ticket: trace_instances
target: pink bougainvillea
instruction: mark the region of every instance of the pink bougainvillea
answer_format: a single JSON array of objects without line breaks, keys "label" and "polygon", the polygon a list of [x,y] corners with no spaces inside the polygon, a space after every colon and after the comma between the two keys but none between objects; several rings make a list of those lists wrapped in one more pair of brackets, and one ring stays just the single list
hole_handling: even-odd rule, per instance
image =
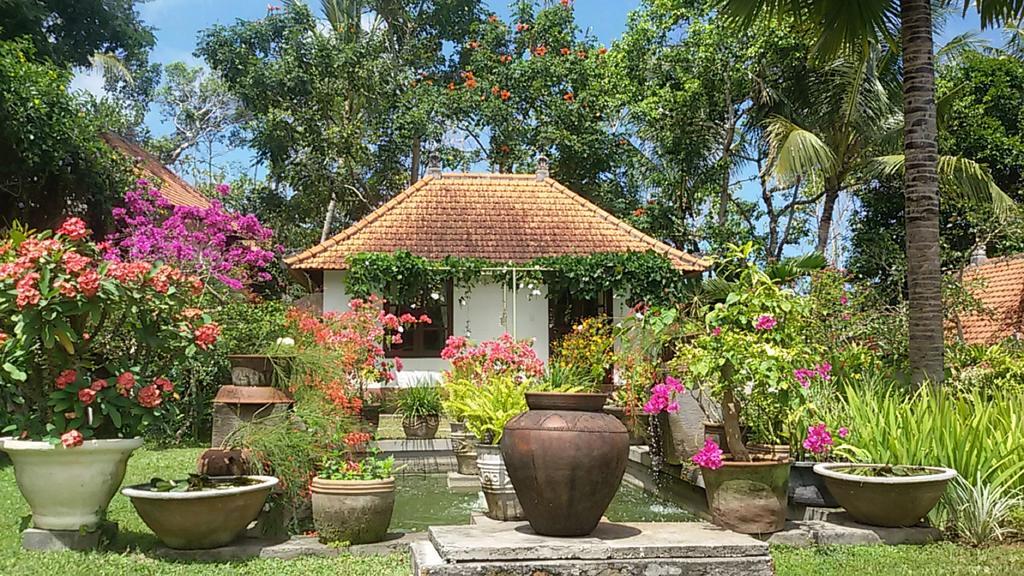
[{"label": "pink bougainvillea", "polygon": [[776,318],[770,314],[766,314],[758,317],[755,321],[754,326],[755,330],[764,331],[773,329],[778,323]]},{"label": "pink bougainvillea", "polygon": [[691,461],[695,464],[703,468],[714,470],[721,468],[723,464],[723,452],[714,440],[710,439],[706,439],[704,446],[697,453],[692,456]]},{"label": "pink bougainvillea", "polygon": [[832,436],[823,422],[810,427],[802,445],[805,449],[814,454],[820,456],[824,455],[829,452],[833,445],[834,441]]},{"label": "pink bougainvillea", "polygon": [[139,180],[137,189],[127,193],[124,198],[124,206],[112,210],[120,229],[108,238],[110,245],[104,257],[117,261],[125,259],[167,263],[207,281],[212,277],[231,290],[239,290],[254,282],[270,280],[268,268],[281,249],[272,245],[273,230],[263,226],[254,215],[233,213],[226,210],[219,200],[210,200],[210,207],[173,206],[145,180]]},{"label": "pink bougainvillea", "polygon": [[449,360],[452,364],[450,375],[454,378],[468,378],[478,382],[492,375],[510,375],[518,377],[540,377],[543,373],[543,364],[532,347],[533,339],[516,340],[511,334],[505,333],[496,339],[484,341],[474,345],[466,337],[458,336],[449,337],[441,354],[442,359]]},{"label": "pink bougainvillea", "polygon": [[644,414],[655,414],[663,412],[675,413],[679,411],[679,406],[678,402],[674,400],[674,395],[685,391],[684,387],[678,379],[670,376],[665,378],[664,382],[654,385],[651,390],[651,396],[643,408]]}]

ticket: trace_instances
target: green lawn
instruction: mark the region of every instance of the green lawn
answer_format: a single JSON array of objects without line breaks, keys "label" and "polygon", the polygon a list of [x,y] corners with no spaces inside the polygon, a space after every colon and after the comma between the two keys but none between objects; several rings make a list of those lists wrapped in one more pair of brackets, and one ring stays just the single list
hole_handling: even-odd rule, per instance
[{"label": "green lawn", "polygon": [[[115,552],[97,553],[36,553],[20,550],[19,532],[29,512],[16,487],[12,468],[9,463],[0,466],[0,576],[43,575],[47,576],[86,575],[204,575],[405,576],[411,571],[405,554],[376,557],[342,557],[330,559],[254,560],[240,563],[198,564],[173,563],[148,557],[145,553],[156,545],[156,540],[134,512],[127,498],[117,495],[111,504],[109,516],[120,524],[121,534],[112,546]],[[941,544],[922,547],[841,547],[818,549],[773,548],[778,576],[844,576],[859,575],[882,576],[962,576],[985,575],[1008,576],[1024,573],[1024,547],[1012,546],[976,550],[951,544]],[[143,482],[154,476],[182,477],[194,468],[199,449],[177,449],[155,450],[144,449],[137,452],[129,464],[126,483]]]}]

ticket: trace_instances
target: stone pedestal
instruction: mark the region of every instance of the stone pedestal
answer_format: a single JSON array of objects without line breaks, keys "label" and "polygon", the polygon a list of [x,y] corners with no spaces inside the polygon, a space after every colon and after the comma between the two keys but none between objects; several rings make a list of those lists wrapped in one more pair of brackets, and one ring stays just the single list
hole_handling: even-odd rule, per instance
[{"label": "stone pedestal", "polygon": [[27,550],[52,552],[67,551],[93,551],[98,550],[100,546],[114,539],[118,532],[118,524],[113,522],[105,522],[97,529],[90,532],[75,530],[50,530],[34,528],[29,528],[22,532],[21,536],[23,548]]},{"label": "stone pedestal", "polygon": [[449,471],[447,477],[447,486],[449,491],[455,493],[474,493],[480,491],[479,475],[466,475],[453,471]]},{"label": "stone pedestal", "polygon": [[540,536],[532,532],[527,522],[506,522],[469,526],[430,527],[429,540],[412,544],[413,576],[478,576],[488,574],[507,576],[533,576],[537,574],[584,576],[675,574],[695,574],[721,576],[771,576],[773,571],[767,544],[752,538],[702,523],[601,523],[591,535],[579,538],[559,538]]},{"label": "stone pedestal", "polygon": [[287,412],[295,401],[287,394],[276,388],[264,386],[260,387],[225,385],[220,388],[214,400],[212,444],[214,448],[221,448],[226,440],[240,425]]}]

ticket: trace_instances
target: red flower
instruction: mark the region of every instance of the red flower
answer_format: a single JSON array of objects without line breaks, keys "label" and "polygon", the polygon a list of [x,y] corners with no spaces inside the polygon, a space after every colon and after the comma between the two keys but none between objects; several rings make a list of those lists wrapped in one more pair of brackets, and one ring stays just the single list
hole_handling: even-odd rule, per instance
[{"label": "red flower", "polygon": [[96,295],[99,290],[100,282],[100,278],[98,274],[95,270],[87,270],[79,275],[77,279],[79,288],[86,297],[90,298]]},{"label": "red flower", "polygon": [[140,405],[146,408],[155,408],[161,404],[162,400],[161,393],[157,385],[153,384],[139,390],[137,397],[137,400]]},{"label": "red flower", "polygon": [[513,57],[510,55],[504,54],[499,57],[499,61],[503,63],[509,63],[512,61]]},{"label": "red flower", "polygon": [[78,376],[76,371],[72,369],[68,369],[59,373],[55,381],[55,387],[62,390],[66,388],[67,385],[73,383],[77,380]]},{"label": "red flower", "polygon": [[15,286],[17,294],[16,304],[20,310],[30,305],[38,305],[41,295],[37,288],[36,283],[41,276],[35,272],[30,272],[17,281]]},{"label": "red flower", "polygon": [[157,386],[161,391],[169,393],[173,391],[173,383],[168,379],[164,377],[158,377],[153,381],[153,385]]},{"label": "red flower", "polygon": [[94,400],[98,392],[90,388],[84,388],[79,390],[77,395],[80,402],[87,406],[91,404]]},{"label": "red flower", "polygon": [[516,27],[516,31],[518,32],[522,32],[528,30],[529,30],[530,26],[529,24],[521,23],[517,23]]},{"label": "red flower", "polygon": [[577,50],[576,54],[579,59],[586,59],[587,55],[586,51],[582,50]]},{"label": "red flower", "polygon": [[364,432],[350,432],[344,437],[343,442],[350,447],[355,447],[369,442],[372,438],[371,434]]},{"label": "red flower", "polygon": [[0,331],[0,346],[3,346],[9,338],[9,335],[7,334],[2,331]]},{"label": "red flower", "polygon": [[107,380],[103,379],[96,379],[91,383],[90,389],[96,392],[98,392],[102,390],[108,386]]},{"label": "red flower", "polygon": [[83,270],[92,260],[88,257],[73,251],[68,251],[62,256],[61,261],[66,271],[72,274],[76,274]]},{"label": "red flower", "polygon": [[404,364],[399,357],[395,357],[394,360],[395,370],[398,371],[402,371],[404,367]]},{"label": "red flower", "polygon": [[500,99],[503,101],[507,101],[509,98],[511,94],[508,90],[501,90],[500,95]]},{"label": "red flower", "polygon": [[560,53],[562,56],[566,56],[570,54],[571,53],[571,49],[567,47],[564,47],[560,49]]},{"label": "red flower", "polygon": [[607,53],[607,48],[606,48],[602,46],[598,51],[599,55],[603,55]]},{"label": "red flower", "polygon": [[475,41],[470,41],[468,44],[468,48],[473,49],[478,49],[480,45],[478,41],[474,40]]},{"label": "red flower", "polygon": [[563,100],[570,102],[574,101],[574,95],[571,91],[563,95]]},{"label": "red flower", "polygon": [[61,444],[66,448],[73,448],[82,445],[84,441],[83,435],[78,430],[70,430],[62,435],[60,438]]},{"label": "red flower", "polygon": [[427,315],[423,314],[419,317],[418,322],[427,324],[431,324],[432,322],[431,318]]},{"label": "red flower", "polygon": [[116,382],[116,389],[119,394],[125,397],[129,396],[136,383],[135,376],[130,371],[126,371],[117,377]]},{"label": "red flower", "polygon": [[548,50],[544,45],[541,45],[536,48],[535,48],[533,52],[535,56],[541,57],[545,56]]},{"label": "red flower", "polygon": [[569,7],[571,4],[571,0],[560,0],[561,5],[564,7]]},{"label": "red flower", "polygon": [[488,17],[488,21],[492,23],[494,23],[498,21],[498,16],[494,14],[492,14]]},{"label": "red flower", "polygon": [[220,334],[221,330],[220,326],[216,323],[212,322],[201,326],[195,330],[194,340],[197,346],[205,351],[216,342]]},{"label": "red flower", "polygon": [[640,217],[644,215],[645,211],[645,209],[641,207],[634,210],[633,215],[636,217]]},{"label": "red flower", "polygon": [[78,292],[74,284],[69,282],[65,282],[59,279],[55,284],[55,285],[59,290],[62,296],[69,298],[74,298],[77,296]]},{"label": "red flower", "polygon": [[455,84],[454,82],[450,82],[448,85],[448,90],[450,91],[454,91],[455,89]]},{"label": "red flower", "polygon": [[75,241],[80,240],[88,236],[90,232],[84,221],[76,217],[71,217],[64,221],[64,223],[56,230],[57,234],[65,235],[71,240]]}]

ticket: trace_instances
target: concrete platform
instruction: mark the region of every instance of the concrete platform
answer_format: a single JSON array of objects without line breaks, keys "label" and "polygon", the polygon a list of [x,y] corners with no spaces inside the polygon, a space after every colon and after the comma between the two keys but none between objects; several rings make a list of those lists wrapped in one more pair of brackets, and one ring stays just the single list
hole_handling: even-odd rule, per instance
[{"label": "concrete platform", "polygon": [[465,493],[478,492],[480,489],[479,475],[465,475],[451,470],[447,475],[447,486],[449,491],[455,493]]},{"label": "concrete platform", "polygon": [[941,541],[944,535],[938,528],[923,526],[893,528],[870,526],[857,523],[848,518],[845,513],[834,513],[827,516],[827,520],[808,520],[787,522],[785,529],[766,537],[766,543],[801,547],[835,545],[918,545]]},{"label": "concrete platform", "polygon": [[287,560],[303,557],[332,557],[340,554],[369,555],[386,554],[407,551],[412,542],[423,541],[427,538],[426,533],[389,533],[383,542],[345,547],[339,546],[331,546],[320,543],[315,536],[294,536],[289,539],[281,540],[254,538],[241,538],[227,546],[206,550],[178,550],[160,546],[150,551],[148,555],[168,560],[184,562],[228,562],[243,561],[256,558],[273,558]]},{"label": "concrete platform", "polygon": [[113,540],[118,535],[118,524],[114,522],[105,522],[93,531],[67,530],[51,530],[35,528],[27,528],[21,534],[22,547],[26,550],[50,552],[71,551],[95,551]]},{"label": "concrete platform", "polygon": [[468,526],[430,527],[428,541],[414,542],[411,547],[414,576],[481,576],[495,574],[506,576],[531,576],[538,574],[553,576],[593,576],[614,574],[618,576],[685,574],[716,576],[768,576],[773,574],[767,543],[703,523],[603,523],[589,536],[577,538],[555,538],[536,535],[524,521]]}]

